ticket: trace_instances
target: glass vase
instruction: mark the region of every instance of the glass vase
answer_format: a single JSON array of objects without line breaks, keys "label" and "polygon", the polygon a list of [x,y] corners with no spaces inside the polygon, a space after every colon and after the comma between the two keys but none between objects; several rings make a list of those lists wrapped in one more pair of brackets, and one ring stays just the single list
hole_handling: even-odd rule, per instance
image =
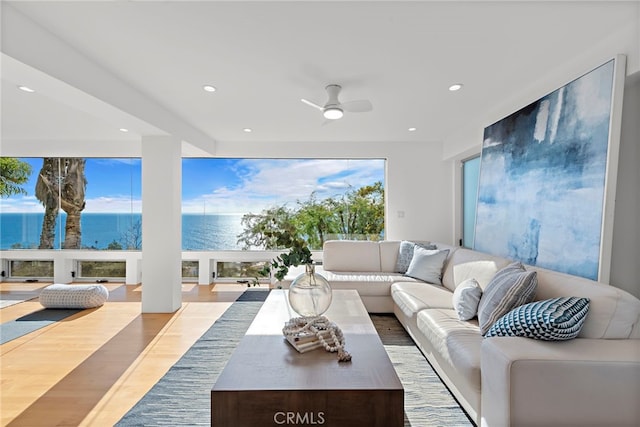
[{"label": "glass vase", "polygon": [[311,264],[306,264],[305,272],[294,279],[289,288],[289,302],[292,308],[301,316],[310,317],[314,317],[322,315],[330,306],[332,299],[332,291],[328,281],[321,275],[315,273],[315,267]]}]

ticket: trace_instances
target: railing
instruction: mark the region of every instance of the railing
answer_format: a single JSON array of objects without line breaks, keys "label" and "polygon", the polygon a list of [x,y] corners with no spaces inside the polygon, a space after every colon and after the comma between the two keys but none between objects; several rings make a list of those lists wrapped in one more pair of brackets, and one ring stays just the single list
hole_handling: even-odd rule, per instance
[{"label": "railing", "polygon": [[[2,272],[0,281],[11,281],[34,280],[52,281],[56,283],[71,283],[75,281],[92,280],[96,277],[83,277],[79,274],[81,263],[87,261],[117,261],[125,263],[125,278],[101,277],[107,279],[124,280],[125,284],[139,284],[143,281],[142,262],[142,252],[121,250],[114,251],[104,250],[39,250],[22,249],[20,250],[6,250],[0,251],[0,268]],[[254,278],[250,276],[232,277],[218,277],[218,263],[222,262],[231,263],[250,263],[267,262],[281,254],[282,250],[268,251],[255,251],[231,250],[229,251],[182,251],[182,261],[193,262],[192,266],[197,263],[197,278],[194,273],[184,277],[184,281],[197,281],[198,284],[205,285],[215,282],[230,282]],[[11,274],[11,261],[53,261],[53,277],[33,276],[16,276]],[[312,251],[313,259],[317,261],[322,260],[322,251]],[[265,278],[263,282],[269,282],[270,278]]]}]

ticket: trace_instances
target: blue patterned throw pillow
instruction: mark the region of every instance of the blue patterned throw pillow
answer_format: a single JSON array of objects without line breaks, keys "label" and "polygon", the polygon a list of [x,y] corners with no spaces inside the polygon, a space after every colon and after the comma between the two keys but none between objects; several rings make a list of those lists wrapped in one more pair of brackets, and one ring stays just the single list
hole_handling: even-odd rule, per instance
[{"label": "blue patterned throw pillow", "polygon": [[590,300],[586,298],[572,297],[559,297],[530,303],[517,307],[496,321],[484,336],[488,337],[501,336],[513,336],[526,337],[540,340],[555,341],[569,340],[577,337],[587,316]]}]

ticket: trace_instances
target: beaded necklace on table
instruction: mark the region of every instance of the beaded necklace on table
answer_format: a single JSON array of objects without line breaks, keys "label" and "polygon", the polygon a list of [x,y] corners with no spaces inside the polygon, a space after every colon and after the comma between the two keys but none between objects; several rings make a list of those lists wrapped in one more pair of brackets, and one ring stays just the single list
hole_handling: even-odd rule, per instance
[{"label": "beaded necklace on table", "polygon": [[[315,334],[318,339],[325,349],[330,352],[337,352],[339,362],[346,362],[351,361],[351,355],[345,349],[345,338],[343,333],[339,327],[334,323],[329,321],[325,316],[310,316],[306,317],[299,317],[293,318],[286,322],[282,332],[286,336],[293,336],[307,331]],[[324,338],[323,331],[328,331],[334,345],[330,345]]]}]

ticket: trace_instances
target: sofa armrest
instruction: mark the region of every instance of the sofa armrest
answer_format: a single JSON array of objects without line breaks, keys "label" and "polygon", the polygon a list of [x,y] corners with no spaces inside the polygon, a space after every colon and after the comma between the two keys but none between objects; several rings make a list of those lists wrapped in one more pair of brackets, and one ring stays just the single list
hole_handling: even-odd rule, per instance
[{"label": "sofa armrest", "polygon": [[617,340],[593,339],[577,339],[560,342],[549,342],[517,337],[494,337],[483,340],[481,358],[481,425],[493,427],[510,426],[567,426],[571,425],[590,426],[636,426],[640,424],[640,340],[631,339]]}]

